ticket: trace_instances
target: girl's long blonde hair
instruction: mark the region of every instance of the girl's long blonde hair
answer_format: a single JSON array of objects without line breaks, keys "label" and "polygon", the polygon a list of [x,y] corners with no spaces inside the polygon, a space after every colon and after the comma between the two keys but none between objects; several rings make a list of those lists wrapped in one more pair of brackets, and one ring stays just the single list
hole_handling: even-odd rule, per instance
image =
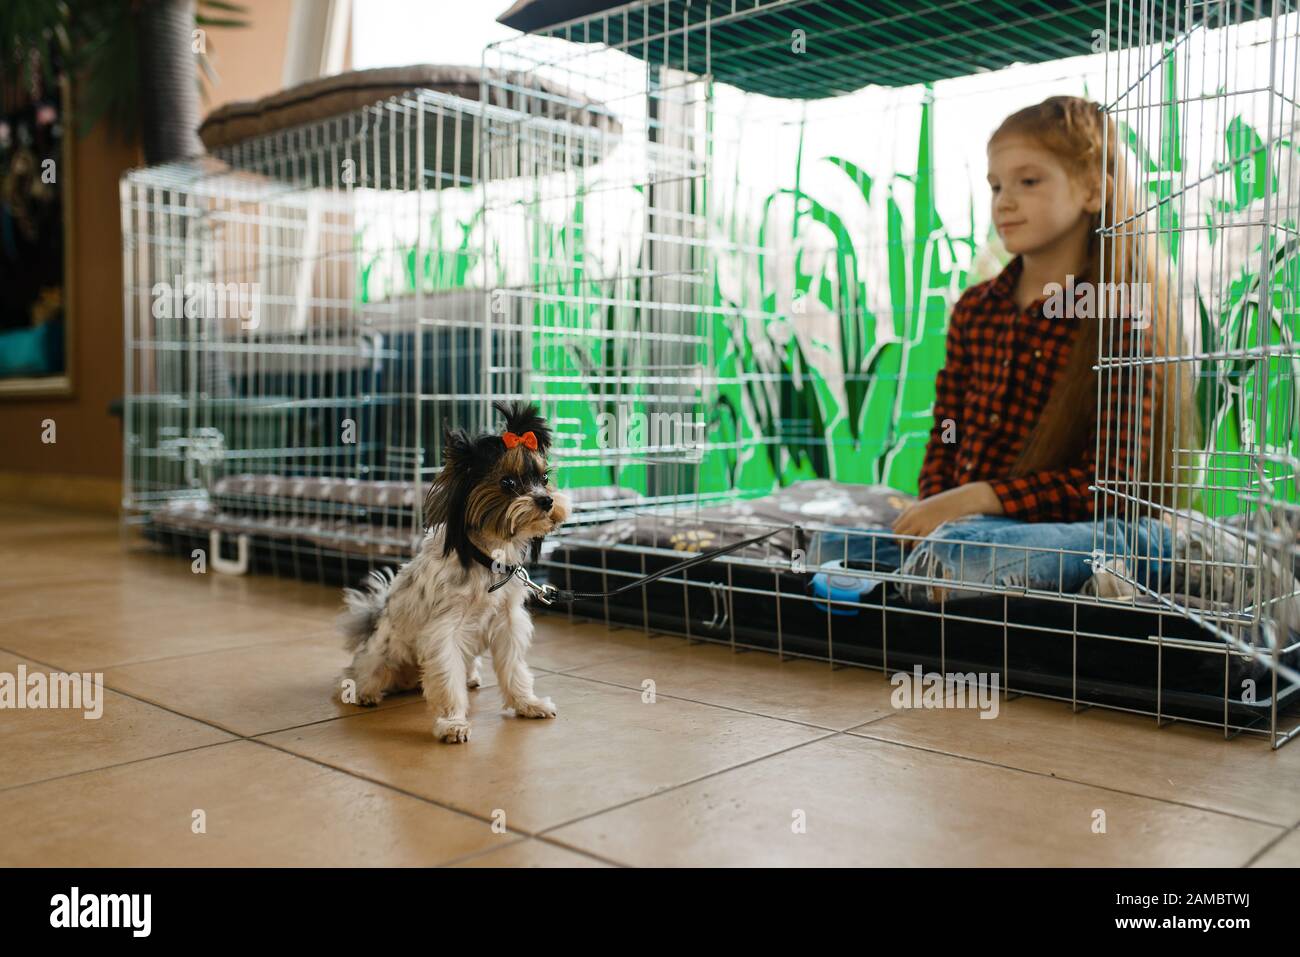
[{"label": "girl's long blonde hair", "polygon": [[[1096,102],[1073,96],[1055,96],[1008,116],[990,138],[990,143],[1005,134],[1025,135],[1056,156],[1076,182],[1097,185],[1105,199],[1101,211],[1093,216],[1087,254],[1075,281],[1100,281],[1103,265],[1098,227],[1111,227],[1113,238],[1106,246],[1106,284],[1121,283],[1127,290],[1145,282],[1146,353],[1155,357],[1178,357],[1186,347],[1177,301],[1170,284],[1171,264],[1139,210],[1133,179],[1113,122]],[[1120,366],[1104,375],[1110,394],[1102,396],[1102,414],[1129,406],[1132,426],[1139,426],[1140,390],[1150,390],[1153,407],[1150,459],[1141,463],[1140,474],[1112,475],[1098,474],[1139,499],[1177,506],[1179,459],[1175,444],[1191,450],[1200,446],[1200,426],[1194,398],[1194,373],[1177,362],[1155,361],[1148,376],[1135,374],[1147,366]],[[1080,319],[1069,359],[1012,470],[1012,476],[1075,464],[1086,451],[1097,408],[1097,371],[1099,332],[1107,336],[1111,352],[1119,352],[1118,329],[1098,326],[1109,317],[1110,297],[1099,293],[1093,298],[1099,309]],[[1134,471],[1133,449],[1105,449],[1103,437],[1102,460],[1113,456]],[[1114,317],[1131,315],[1131,298],[1123,299],[1130,307],[1114,311]],[[1131,355],[1136,349],[1129,343],[1122,351]],[[1130,511],[1122,506],[1111,511]]]}]

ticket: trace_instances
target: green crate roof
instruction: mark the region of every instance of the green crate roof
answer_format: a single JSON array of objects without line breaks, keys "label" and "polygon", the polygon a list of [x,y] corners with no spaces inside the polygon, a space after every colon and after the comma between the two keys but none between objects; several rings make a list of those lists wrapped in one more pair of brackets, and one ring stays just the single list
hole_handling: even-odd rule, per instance
[{"label": "green crate roof", "polygon": [[[606,43],[650,63],[682,68],[749,91],[782,98],[817,99],[851,92],[867,85],[903,86],[994,70],[1016,63],[1037,63],[1100,51],[1099,39],[1109,32],[1108,50],[1175,38],[1188,27],[1189,6],[1193,25],[1204,19],[1210,27],[1253,18],[1255,4],[1212,4],[1165,0],[1162,11],[1150,0],[840,0],[675,0],[614,4],[591,0],[520,0],[497,21],[525,32],[583,43]],[[805,31],[806,53],[792,52],[795,30]],[[1279,9],[1293,9],[1293,0],[1279,0]]]}]

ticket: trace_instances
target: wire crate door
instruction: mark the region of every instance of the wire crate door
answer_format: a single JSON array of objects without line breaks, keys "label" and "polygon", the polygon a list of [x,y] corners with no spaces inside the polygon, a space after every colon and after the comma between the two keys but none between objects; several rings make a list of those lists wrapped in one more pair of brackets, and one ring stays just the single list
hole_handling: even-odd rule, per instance
[{"label": "wire crate door", "polygon": [[[1296,234],[1296,67],[1300,46],[1291,3],[1274,3],[1265,15],[1231,4],[1192,4],[1196,15],[1169,33],[1178,11],[1143,22],[1116,20],[1118,43],[1107,56],[1105,102],[1112,144],[1104,161],[1112,213],[1101,237],[1097,502],[1098,552],[1094,555],[1120,594],[1133,593],[1170,604],[1224,638],[1229,654],[1262,656],[1283,678],[1300,679],[1283,661],[1296,618],[1297,469],[1300,465],[1300,398],[1297,394],[1300,249]],[[1149,564],[1141,577],[1112,557],[1107,534],[1130,534],[1142,522],[1155,522],[1174,561]],[[1112,2],[1117,16],[1128,6]]]},{"label": "wire crate door", "polygon": [[[702,307],[706,296],[704,277],[707,82],[662,66],[650,70],[613,72],[605,77],[602,109],[613,113],[616,123],[560,122],[552,116],[581,117],[593,101],[576,95],[569,102],[489,116],[484,137],[485,244],[492,273],[487,315],[493,351],[486,363],[489,397],[524,395],[539,399],[557,434],[554,456],[567,473],[566,485],[618,484],[661,502],[693,501],[698,490],[712,372]],[[544,68],[528,59],[526,45],[519,49],[489,48],[501,79]],[[622,131],[616,148],[592,148],[590,139],[610,136],[610,126]],[[486,100],[500,101],[519,90],[500,89],[485,93]],[[561,69],[552,79],[560,90],[568,80]]]}]

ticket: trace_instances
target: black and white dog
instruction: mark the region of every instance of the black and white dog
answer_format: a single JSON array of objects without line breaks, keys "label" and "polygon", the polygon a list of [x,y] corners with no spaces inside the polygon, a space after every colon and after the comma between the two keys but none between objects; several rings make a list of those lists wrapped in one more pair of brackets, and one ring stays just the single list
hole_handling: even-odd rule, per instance
[{"label": "black and white dog", "polygon": [[447,743],[469,740],[469,690],[480,686],[479,655],[490,652],[504,702],[521,717],[552,718],[557,710],[549,698],[537,698],[525,655],[533,636],[533,622],[525,609],[526,585],[516,577],[490,593],[509,568],[526,562],[531,544],[559,526],[569,516],[570,501],[553,486],[546,457],[552,435],[533,404],[492,404],[505,418],[505,431],[471,437],[459,428],[446,432],[444,466],[433,483],[425,503],[426,535],[415,558],[394,575],[390,570],[372,573],[365,589],[347,589],[340,625],[355,659],[342,677],[353,682],[357,703],[376,705],[387,692],[421,688],[433,712],[435,737]]}]

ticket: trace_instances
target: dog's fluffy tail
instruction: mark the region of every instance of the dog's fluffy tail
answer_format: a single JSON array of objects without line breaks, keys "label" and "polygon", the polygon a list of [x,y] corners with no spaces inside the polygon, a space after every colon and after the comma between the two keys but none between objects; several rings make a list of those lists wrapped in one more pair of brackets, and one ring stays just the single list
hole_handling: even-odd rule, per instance
[{"label": "dog's fluffy tail", "polygon": [[344,602],[348,609],[339,616],[338,627],[345,639],[345,648],[349,651],[356,651],[373,633],[387,601],[395,576],[394,570],[389,566],[371,572],[362,588],[348,588],[344,590]]}]

